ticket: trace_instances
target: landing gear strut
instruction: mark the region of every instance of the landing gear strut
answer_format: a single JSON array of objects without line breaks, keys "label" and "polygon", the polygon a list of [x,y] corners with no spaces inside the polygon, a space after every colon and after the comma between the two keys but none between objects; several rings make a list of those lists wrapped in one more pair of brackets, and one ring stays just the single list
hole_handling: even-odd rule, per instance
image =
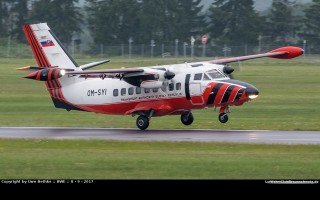
[{"label": "landing gear strut", "polygon": [[181,122],[185,125],[190,125],[192,124],[194,119],[192,113],[190,112],[186,113],[185,113],[181,115]]},{"label": "landing gear strut", "polygon": [[227,113],[229,113],[229,108],[227,107],[221,107],[220,109],[220,113],[218,118],[221,123],[226,123],[228,121],[228,117]]}]

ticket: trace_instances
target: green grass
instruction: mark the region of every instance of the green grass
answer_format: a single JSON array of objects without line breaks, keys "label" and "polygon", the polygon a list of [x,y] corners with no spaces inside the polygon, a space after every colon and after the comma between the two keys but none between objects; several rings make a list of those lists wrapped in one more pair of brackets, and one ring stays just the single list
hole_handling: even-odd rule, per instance
[{"label": "green grass", "polygon": [[320,159],[319,154],[320,146],[312,145],[275,145],[253,144],[207,143],[177,142],[128,142],[85,140],[32,140],[0,139],[0,179],[320,179]]},{"label": "green grass", "polygon": [[[212,109],[200,110],[194,111],[195,121],[191,126],[186,127],[182,125],[178,116],[168,116],[152,119],[150,128],[191,128],[196,129],[200,128],[209,129],[258,129],[281,130],[320,130],[320,109],[319,105],[320,99],[320,83],[319,76],[320,72],[319,61],[316,56],[312,57],[300,58],[290,60],[262,59],[233,64],[237,71],[234,72],[235,78],[255,85],[260,91],[260,96],[254,101],[250,102],[238,107],[231,107],[231,112],[229,116],[229,122],[226,124],[222,124],[217,120],[218,112]],[[35,65],[34,59],[7,59],[1,58],[0,63],[0,126],[58,126],[81,127],[111,127],[124,128],[135,127],[135,119],[129,116],[121,116],[103,115],[91,113],[74,111],[68,112],[64,110],[54,108],[50,97],[45,88],[44,83],[22,78],[27,72],[18,71],[14,68],[30,65]],[[112,62],[100,68],[136,67],[183,62],[183,59],[132,59],[114,58]],[[79,64],[89,63],[94,59],[78,59]]]}]

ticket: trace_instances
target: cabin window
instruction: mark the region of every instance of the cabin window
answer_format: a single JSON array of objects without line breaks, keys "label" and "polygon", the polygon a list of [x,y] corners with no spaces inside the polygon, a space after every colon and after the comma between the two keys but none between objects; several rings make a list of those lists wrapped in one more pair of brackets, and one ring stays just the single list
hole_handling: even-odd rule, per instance
[{"label": "cabin window", "polygon": [[158,88],[154,88],[153,91],[155,93],[159,92],[158,91]]},{"label": "cabin window", "polygon": [[171,83],[169,85],[169,91],[173,91],[174,89],[174,85],[175,84]]},{"label": "cabin window", "polygon": [[126,88],[122,88],[121,91],[121,96],[125,96],[126,94]]},{"label": "cabin window", "polygon": [[141,94],[141,88],[140,87],[136,87],[136,94]]},{"label": "cabin window", "polygon": [[208,76],[207,74],[204,74],[203,80],[208,81],[206,80],[211,80]]},{"label": "cabin window", "polygon": [[194,75],[194,80],[202,80],[202,73],[198,73]]},{"label": "cabin window", "polygon": [[166,92],[167,88],[168,87],[164,86],[160,88],[162,89],[161,90],[164,92]]},{"label": "cabin window", "polygon": [[113,92],[113,96],[116,97],[118,96],[118,89],[114,89]]},{"label": "cabin window", "polygon": [[146,94],[149,93],[150,93],[150,89],[149,88],[145,88],[144,91]]},{"label": "cabin window", "polygon": [[179,82],[180,83],[176,83],[176,90],[181,90],[181,83]]},{"label": "cabin window", "polygon": [[128,94],[131,95],[133,95],[134,91],[134,88],[132,87],[131,86],[128,90]]}]

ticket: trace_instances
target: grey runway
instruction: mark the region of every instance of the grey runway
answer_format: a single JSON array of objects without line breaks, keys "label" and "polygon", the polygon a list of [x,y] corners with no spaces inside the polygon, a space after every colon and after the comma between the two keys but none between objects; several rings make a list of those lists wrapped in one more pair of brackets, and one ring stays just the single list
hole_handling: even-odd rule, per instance
[{"label": "grey runway", "polygon": [[203,142],[221,142],[244,143],[257,143],[280,144],[320,144],[320,131],[280,131],[258,130],[195,130],[173,129],[164,130],[162,129],[149,129],[146,131],[142,131],[135,129],[121,129],[99,128],[65,128],[31,127],[0,127],[0,138],[25,138],[48,139],[99,139],[106,140],[139,141],[180,141]]}]

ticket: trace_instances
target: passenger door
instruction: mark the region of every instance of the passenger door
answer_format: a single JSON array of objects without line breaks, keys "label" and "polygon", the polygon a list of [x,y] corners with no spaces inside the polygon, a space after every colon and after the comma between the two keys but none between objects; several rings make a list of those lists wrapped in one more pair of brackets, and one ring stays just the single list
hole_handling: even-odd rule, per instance
[{"label": "passenger door", "polygon": [[189,86],[191,99],[191,103],[195,105],[202,105],[204,102],[202,95],[202,91],[201,82],[203,74],[204,73],[195,73],[197,74],[193,74],[193,76],[191,78]]}]

